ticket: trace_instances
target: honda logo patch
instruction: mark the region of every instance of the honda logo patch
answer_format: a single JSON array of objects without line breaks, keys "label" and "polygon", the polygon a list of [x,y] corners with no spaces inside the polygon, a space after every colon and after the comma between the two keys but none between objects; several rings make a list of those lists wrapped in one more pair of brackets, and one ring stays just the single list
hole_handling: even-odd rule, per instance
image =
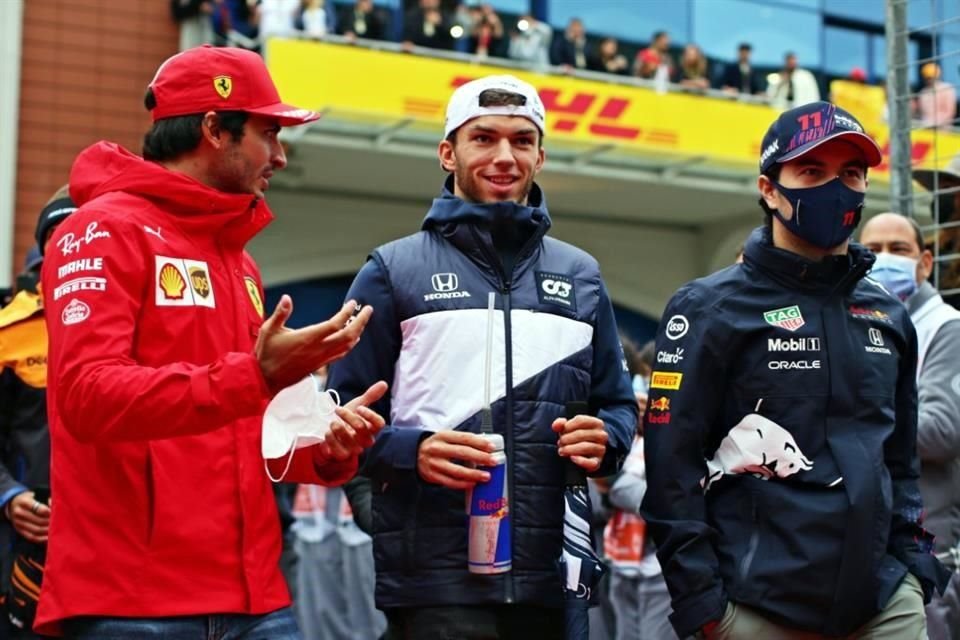
[{"label": "honda logo patch", "polygon": [[431,281],[434,291],[441,293],[456,291],[459,285],[458,276],[454,273],[439,273],[432,276]]},{"label": "honda logo patch", "polygon": [[469,291],[459,291],[459,279],[456,273],[436,273],[431,276],[431,283],[434,293],[429,293],[424,295],[424,301],[429,302],[439,300],[445,300],[457,298],[467,298],[471,297]]},{"label": "honda logo patch", "polygon": [[541,304],[551,304],[558,305],[576,312],[576,298],[573,278],[566,275],[536,271],[538,297]]}]

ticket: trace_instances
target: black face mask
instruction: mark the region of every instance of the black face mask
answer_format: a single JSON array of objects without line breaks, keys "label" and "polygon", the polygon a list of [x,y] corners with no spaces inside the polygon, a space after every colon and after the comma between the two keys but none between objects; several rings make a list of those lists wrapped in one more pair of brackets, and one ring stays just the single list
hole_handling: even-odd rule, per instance
[{"label": "black face mask", "polygon": [[[931,201],[930,208],[931,217],[937,222],[944,222],[952,220],[956,212],[955,202],[956,200],[956,193],[938,195],[936,199]],[[939,218],[937,206],[939,202]]]},{"label": "black face mask", "polygon": [[864,204],[865,194],[847,187],[838,177],[822,185],[805,188],[787,188],[775,181],[770,181],[792,206],[793,216],[787,220],[779,210],[774,210],[774,214],[791,233],[816,246],[825,249],[830,249],[839,245],[848,239],[859,223]]}]

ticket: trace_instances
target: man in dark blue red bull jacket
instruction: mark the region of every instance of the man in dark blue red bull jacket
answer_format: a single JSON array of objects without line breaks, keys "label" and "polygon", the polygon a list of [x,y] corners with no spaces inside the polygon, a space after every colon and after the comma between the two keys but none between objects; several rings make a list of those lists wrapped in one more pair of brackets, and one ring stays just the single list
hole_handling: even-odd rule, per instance
[{"label": "man in dark blue red bull jacket", "polygon": [[742,263],[683,286],[667,305],[657,338],[658,366],[652,375],[650,404],[645,423],[648,489],[642,511],[654,536],[672,599],[672,622],[681,638],[696,633],[708,639],[843,637],[919,640],[926,637],[923,602],[944,585],[946,572],[931,553],[932,537],[922,528],[917,455],[916,333],[903,305],[867,276],[875,256],[848,239],[860,220],[869,168],[881,162],[881,151],[852,115],[824,101],[786,111],[772,124],[762,142],[758,186],[768,223],[751,234]]}]

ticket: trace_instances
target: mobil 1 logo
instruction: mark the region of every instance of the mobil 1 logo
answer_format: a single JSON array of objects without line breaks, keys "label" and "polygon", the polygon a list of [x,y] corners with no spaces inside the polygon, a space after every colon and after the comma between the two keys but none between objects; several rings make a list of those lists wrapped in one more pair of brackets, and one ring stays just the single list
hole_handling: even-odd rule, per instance
[{"label": "mobil 1 logo", "polygon": [[558,305],[576,312],[576,298],[573,278],[566,275],[536,271],[536,277],[538,298],[541,304],[551,304]]}]

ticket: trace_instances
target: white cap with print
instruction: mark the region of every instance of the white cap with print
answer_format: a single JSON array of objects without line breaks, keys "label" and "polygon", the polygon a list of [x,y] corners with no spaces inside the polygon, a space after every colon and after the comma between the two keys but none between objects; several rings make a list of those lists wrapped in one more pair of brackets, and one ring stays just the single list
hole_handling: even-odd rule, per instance
[{"label": "white cap with print", "polygon": [[[449,101],[446,112],[444,138],[448,137],[451,133],[470,120],[487,115],[497,115],[518,116],[526,118],[535,124],[543,135],[545,128],[545,108],[535,88],[530,84],[509,75],[498,75],[484,77],[467,83],[456,89]],[[481,106],[481,94],[488,90],[496,90],[518,94],[524,98],[522,105]]]}]

